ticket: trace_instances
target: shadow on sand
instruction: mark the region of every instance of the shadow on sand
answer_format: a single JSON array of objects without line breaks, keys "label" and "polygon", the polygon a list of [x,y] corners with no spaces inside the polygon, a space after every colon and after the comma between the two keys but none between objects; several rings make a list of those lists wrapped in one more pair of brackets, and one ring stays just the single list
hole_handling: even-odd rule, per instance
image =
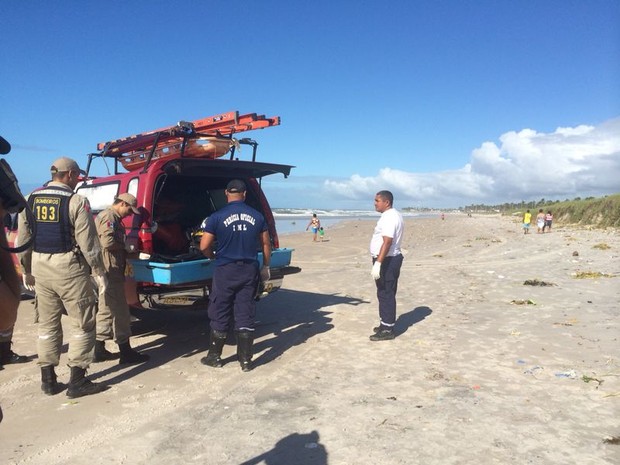
[{"label": "shadow on sand", "polygon": [[[207,351],[209,329],[207,312],[203,309],[185,308],[166,310],[131,310],[138,321],[132,322],[132,346],[141,352],[149,354],[151,358],[148,362],[138,365],[114,365],[103,368],[104,364],[92,364],[89,370],[89,376],[93,381],[111,375],[115,375],[104,382],[110,386],[128,379],[138,374],[166,364],[178,358],[191,357]],[[306,341],[316,335],[330,330],[333,326],[327,308],[336,305],[351,305],[356,306],[368,302],[352,297],[281,289],[277,292],[257,304],[256,342],[253,351],[260,355],[254,359],[255,366],[259,366],[277,358],[289,349]],[[236,355],[224,359],[224,364],[236,360]],[[149,336],[151,340],[146,343],[140,343],[143,336]],[[228,344],[237,344],[231,334],[228,340]]]},{"label": "shadow on sand", "polygon": [[397,319],[394,330],[394,334],[398,336],[404,333],[411,327],[419,322],[423,320],[428,316],[432,314],[432,310],[426,306],[420,306],[406,313],[400,315]]},{"label": "shadow on sand", "polygon": [[242,463],[239,465],[255,465],[263,462],[267,465],[327,465],[328,454],[324,446],[319,441],[319,435],[317,431],[312,431],[311,433],[305,434],[293,433],[277,442],[271,450]]}]

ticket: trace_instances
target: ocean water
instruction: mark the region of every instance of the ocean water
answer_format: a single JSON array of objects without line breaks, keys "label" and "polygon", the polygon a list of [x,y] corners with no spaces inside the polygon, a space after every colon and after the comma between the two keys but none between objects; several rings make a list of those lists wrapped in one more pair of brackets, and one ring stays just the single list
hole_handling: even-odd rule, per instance
[{"label": "ocean water", "polygon": [[[291,234],[301,232],[305,232],[306,227],[310,219],[309,217],[299,217],[284,215],[286,216],[276,216],[275,218],[278,235]],[[325,217],[319,217],[322,226],[326,232],[332,227],[338,223],[345,221],[357,219],[361,221],[363,220],[370,221],[374,219],[371,217],[355,217],[343,216],[333,217],[335,216]],[[311,233],[309,229],[307,233]],[[376,221],[378,217],[373,220]]]},{"label": "ocean water", "polygon": [[[315,210],[293,209],[273,209],[278,235],[282,235],[294,233],[304,232],[314,212],[321,222],[321,226],[328,232],[330,228],[341,222],[353,220],[376,222],[380,215],[376,211],[354,210]],[[403,217],[425,217],[434,216],[434,214],[408,213],[403,213]]]}]

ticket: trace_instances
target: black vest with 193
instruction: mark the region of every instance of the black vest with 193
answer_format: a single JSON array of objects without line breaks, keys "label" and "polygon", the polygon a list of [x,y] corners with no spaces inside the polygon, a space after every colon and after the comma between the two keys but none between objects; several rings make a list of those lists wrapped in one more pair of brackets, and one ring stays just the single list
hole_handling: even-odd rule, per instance
[{"label": "black vest with 193", "polygon": [[52,254],[68,252],[73,249],[75,242],[73,236],[73,227],[70,221],[69,210],[69,204],[74,192],[56,186],[47,186],[33,192],[29,197],[28,202],[36,221],[37,229],[33,248],[35,252]]}]

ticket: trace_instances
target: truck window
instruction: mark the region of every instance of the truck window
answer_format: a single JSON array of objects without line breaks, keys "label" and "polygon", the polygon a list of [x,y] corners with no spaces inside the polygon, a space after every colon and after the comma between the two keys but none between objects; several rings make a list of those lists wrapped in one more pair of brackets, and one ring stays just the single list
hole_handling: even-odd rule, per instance
[{"label": "truck window", "polygon": [[139,178],[136,177],[131,179],[128,184],[127,192],[131,194],[135,197],[138,198],[138,190]]},{"label": "truck window", "polygon": [[96,185],[84,185],[77,188],[76,192],[81,195],[87,197],[90,203],[93,213],[96,214],[113,204],[115,198],[119,192],[119,182],[104,184]]}]

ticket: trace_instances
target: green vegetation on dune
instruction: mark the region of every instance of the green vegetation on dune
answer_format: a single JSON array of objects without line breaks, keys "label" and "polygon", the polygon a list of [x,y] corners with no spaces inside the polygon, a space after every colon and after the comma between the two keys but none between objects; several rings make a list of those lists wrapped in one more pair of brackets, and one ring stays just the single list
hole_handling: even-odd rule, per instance
[{"label": "green vegetation on dune", "polygon": [[601,228],[612,227],[620,227],[620,194],[614,194],[599,198],[590,197],[585,199],[578,198],[562,201],[545,201],[545,200],[515,203],[507,203],[492,206],[480,205],[472,205],[460,208],[465,212],[498,212],[504,215],[513,215],[520,214],[529,208],[534,217],[540,208],[546,212],[551,209],[555,224],[571,224],[588,225]]},{"label": "green vegetation on dune", "polygon": [[598,198],[563,202],[554,207],[558,219],[561,223],[570,224],[581,224],[594,225],[598,227],[620,227],[620,194]]}]

